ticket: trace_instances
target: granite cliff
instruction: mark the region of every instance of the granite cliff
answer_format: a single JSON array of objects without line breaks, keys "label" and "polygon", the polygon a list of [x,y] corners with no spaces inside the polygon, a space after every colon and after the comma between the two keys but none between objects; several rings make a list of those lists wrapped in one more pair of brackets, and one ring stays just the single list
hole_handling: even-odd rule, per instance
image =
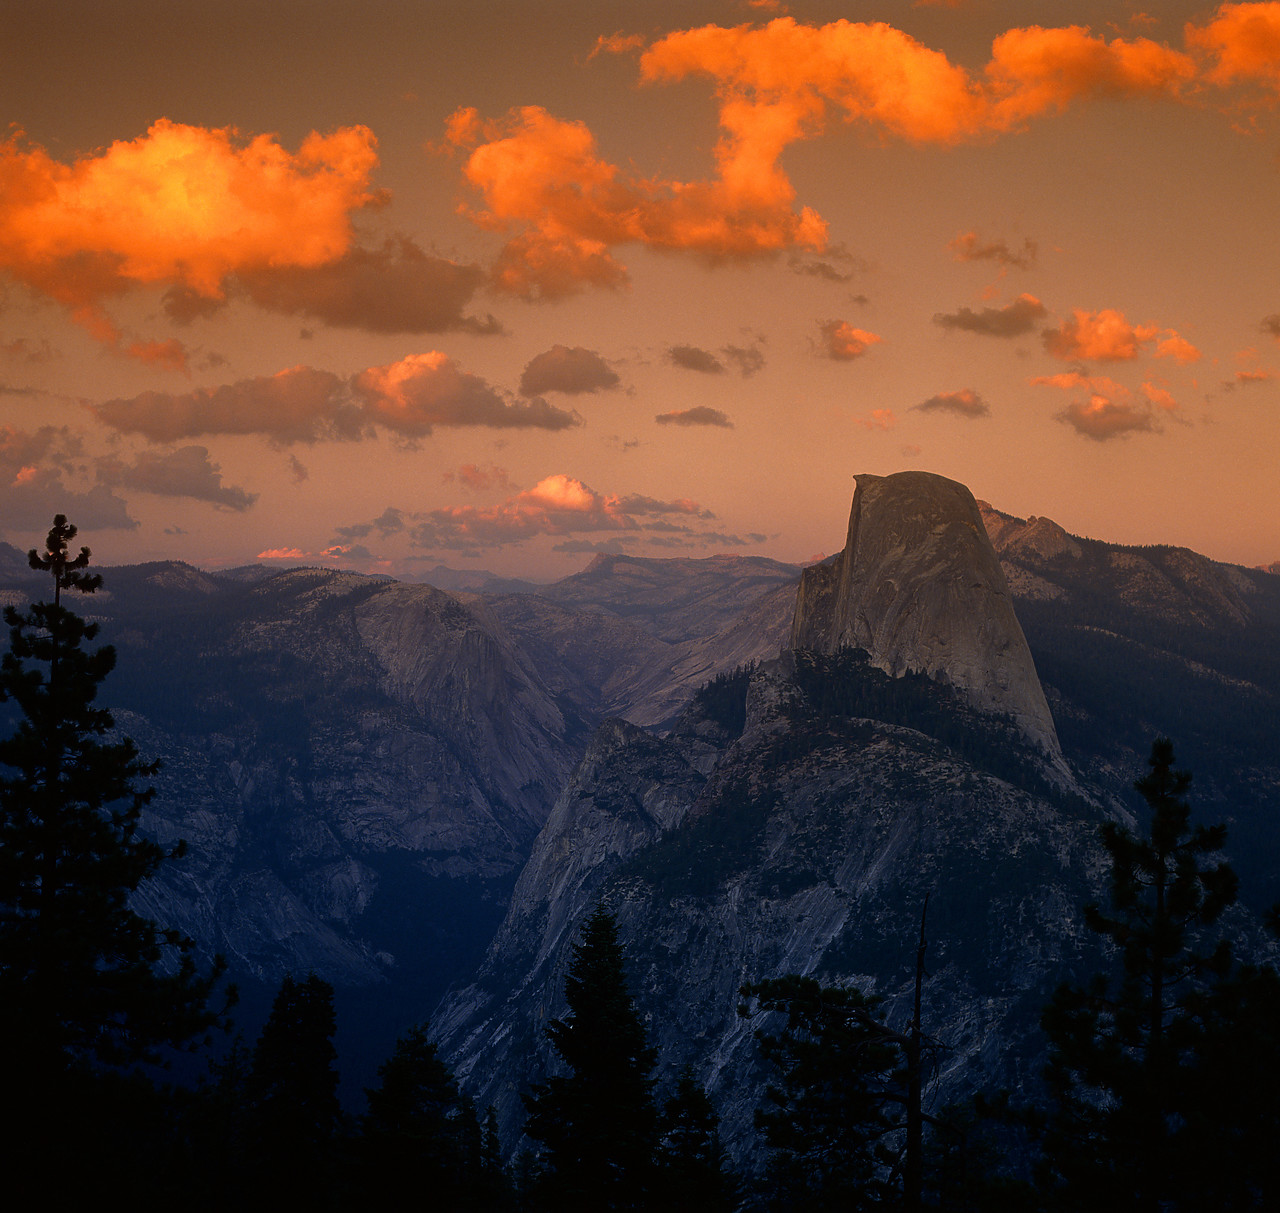
[{"label": "granite cliff", "polygon": [[1009,588],[973,496],[965,486],[927,472],[905,472],[890,476],[858,475],[844,550],[830,562],[804,571],[801,581],[789,647],[830,653],[847,646],[866,650],[873,665],[894,676],[917,670],[956,688],[979,710],[1012,716],[1027,737],[1060,764],[1061,756],[1053,721],[1011,599]]}]

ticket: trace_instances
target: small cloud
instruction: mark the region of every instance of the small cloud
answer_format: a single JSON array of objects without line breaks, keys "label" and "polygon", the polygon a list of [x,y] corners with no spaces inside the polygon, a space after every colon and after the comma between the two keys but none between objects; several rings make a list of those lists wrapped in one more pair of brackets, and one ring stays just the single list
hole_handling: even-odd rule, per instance
[{"label": "small cloud", "polygon": [[674,365],[681,368],[706,374],[723,374],[726,369],[723,363],[710,351],[686,345],[672,346],[667,351],[667,359]]},{"label": "small cloud", "polygon": [[1270,335],[1280,341],[1280,313],[1275,313],[1264,317],[1259,326],[1261,331]]},{"label": "small cloud", "polygon": [[963,262],[989,260],[998,264],[1003,271],[1010,267],[1029,269],[1036,263],[1038,248],[1035,242],[1025,238],[1021,250],[1012,249],[1004,240],[983,242],[974,230],[953,239],[948,246],[953,252],[956,260]]},{"label": "small cloud", "polygon": [[697,406],[687,410],[666,413],[655,416],[655,421],[660,425],[693,426],[709,426],[727,428],[733,428],[733,424],[726,414],[718,410],[704,406]]},{"label": "small cloud", "polygon": [[1133,432],[1150,432],[1156,428],[1151,414],[1146,410],[1127,403],[1118,402],[1101,395],[1094,395],[1085,403],[1073,403],[1057,415],[1059,420],[1069,425],[1082,435],[1100,442],[1123,436]]},{"label": "small cloud", "polygon": [[295,484],[305,482],[309,477],[309,471],[294,454],[290,454],[288,458],[291,476]]},{"label": "small cloud", "polygon": [[1277,371],[1262,369],[1260,370],[1243,370],[1235,372],[1233,382],[1235,386],[1247,386],[1271,381],[1277,378]]},{"label": "small cloud", "polygon": [[747,378],[761,370],[765,364],[765,357],[763,352],[758,346],[744,347],[730,345],[722,348],[722,353],[728,361],[736,365],[742,377]]},{"label": "small cloud", "polygon": [[869,267],[865,261],[851,252],[842,244],[828,246],[821,254],[791,250],[788,255],[788,266],[794,272],[801,275],[819,278],[834,283],[847,283],[857,274],[867,272]]},{"label": "small cloud", "polygon": [[976,418],[989,415],[989,407],[978,394],[967,388],[956,391],[937,394],[912,407],[916,410],[928,412],[949,412],[967,418]]},{"label": "small cloud", "polygon": [[954,313],[938,313],[933,316],[933,322],[945,328],[1004,338],[1016,337],[1030,332],[1048,313],[1041,301],[1032,295],[1024,293],[1005,307],[985,308],[978,312],[964,306]]},{"label": "small cloud", "polygon": [[364,539],[375,531],[384,539],[404,531],[406,526],[403,510],[393,507],[387,507],[382,514],[371,522],[336,528],[335,532],[340,540]]},{"label": "small cloud", "polygon": [[521,395],[528,397],[551,391],[573,394],[592,393],[617,387],[620,381],[618,376],[598,353],[582,347],[568,347],[558,344],[532,359],[523,370],[519,390]]},{"label": "small cloud", "polygon": [[872,345],[879,343],[883,340],[879,335],[856,328],[846,321],[835,319],[820,324],[820,339],[819,350],[822,355],[838,361],[850,361],[865,355]]},{"label": "small cloud", "polygon": [[869,418],[855,418],[853,423],[867,430],[891,430],[896,428],[897,420],[892,408],[878,408],[873,409]]},{"label": "small cloud", "polygon": [[306,558],[309,554],[295,547],[267,549],[258,553],[255,558],[261,560],[298,560]]},{"label": "small cloud", "polygon": [[455,470],[442,473],[442,480],[447,483],[456,481],[472,491],[483,492],[498,489],[509,492],[519,488],[511,482],[507,470],[493,465],[482,467],[475,464],[462,464]]},{"label": "small cloud", "polygon": [[1083,309],[1073,309],[1072,318],[1056,329],[1045,329],[1042,335],[1045,347],[1049,353],[1066,360],[1105,361],[1126,361],[1136,359],[1148,343],[1156,342],[1156,356],[1168,356],[1183,364],[1198,360],[1202,356],[1197,349],[1172,329],[1161,330],[1157,325],[1132,325],[1119,310],[1103,309],[1093,313]]}]

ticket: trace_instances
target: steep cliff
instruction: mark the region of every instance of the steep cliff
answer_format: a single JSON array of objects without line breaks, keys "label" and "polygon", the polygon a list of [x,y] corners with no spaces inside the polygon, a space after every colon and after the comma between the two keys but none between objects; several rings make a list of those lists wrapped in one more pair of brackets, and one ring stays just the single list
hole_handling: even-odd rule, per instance
[{"label": "steep cliff", "polygon": [[833,561],[802,574],[790,646],[829,653],[847,645],[867,651],[873,664],[894,677],[912,669],[956,688],[979,710],[1011,716],[1029,739],[1060,764],[1061,758],[1053,720],[1011,601],[1008,585],[971,493],[962,485],[927,472],[907,472],[889,476],[858,475],[845,548]]}]

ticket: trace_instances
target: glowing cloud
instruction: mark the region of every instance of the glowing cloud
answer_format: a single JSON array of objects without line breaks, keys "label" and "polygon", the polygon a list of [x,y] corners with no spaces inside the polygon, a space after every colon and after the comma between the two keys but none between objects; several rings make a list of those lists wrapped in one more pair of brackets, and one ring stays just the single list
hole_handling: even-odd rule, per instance
[{"label": "glowing cloud", "polygon": [[1213,18],[1204,27],[1187,26],[1185,37],[1188,46],[1212,56],[1216,61],[1206,75],[1207,81],[1220,86],[1254,79],[1280,92],[1280,2],[1220,4]]},{"label": "glowing cloud", "polygon": [[825,356],[838,361],[850,361],[865,355],[871,346],[881,342],[882,338],[875,334],[855,327],[843,320],[830,320],[820,325],[819,351]]},{"label": "glowing cloud", "polygon": [[32,290],[64,304],[99,340],[118,345],[122,336],[101,309],[104,301],[141,286],[175,284],[205,300],[221,300],[228,275],[272,268],[318,266],[344,256],[351,242],[350,212],[381,200],[368,181],[377,160],[374,137],[366,127],[351,127],[306,137],[297,153],[289,153],[267,134],[244,140],[232,128],[210,129],[161,120],[136,140],[115,142],[102,153],[64,164],[15,137],[0,145],[0,269]]},{"label": "glowing cloud", "polygon": [[1046,330],[1042,336],[1048,353],[1066,360],[1080,359],[1088,361],[1122,361],[1136,359],[1143,345],[1155,339],[1159,331],[1157,326],[1136,326],[1129,323],[1121,312],[1111,309],[1090,312],[1084,309],[1073,309],[1072,318],[1056,329]]}]

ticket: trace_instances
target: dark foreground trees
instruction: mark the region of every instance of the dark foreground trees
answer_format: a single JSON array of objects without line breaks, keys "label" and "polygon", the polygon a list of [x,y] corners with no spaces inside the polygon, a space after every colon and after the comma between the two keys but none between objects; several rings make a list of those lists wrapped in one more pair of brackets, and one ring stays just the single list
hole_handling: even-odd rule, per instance
[{"label": "dark foreground trees", "polygon": [[1120,963],[1119,975],[1097,974],[1087,985],[1062,985],[1041,1020],[1050,1042],[1049,1083],[1052,1097],[1042,1181],[1056,1209],[1123,1207],[1140,1212],[1280,1208],[1280,1174],[1274,1145],[1280,1125],[1280,984],[1272,969],[1241,965],[1217,925],[1236,897],[1236,876],[1220,856],[1226,828],[1192,826],[1186,796],[1192,776],[1175,768],[1172,744],[1162,738],[1153,745],[1149,774],[1135,785],[1146,804],[1145,832],[1135,833],[1113,822],[1101,832],[1110,862],[1110,910],[1087,906],[1085,922],[1111,944]]},{"label": "dark foreground trees", "polygon": [[[102,579],[85,573],[90,551],[68,552],[77,530],[58,515],[43,553],[30,552],[31,565],[52,574],[55,602],[4,610],[11,643],[0,662],[0,704],[7,705],[12,732],[0,742],[0,1060],[12,1109],[20,1110],[18,1159],[32,1166],[57,1166],[61,1153],[74,1157],[73,1124],[82,1112],[86,1133],[98,1115],[92,1101],[104,1099],[108,1074],[129,1075],[138,1065],[161,1061],[169,1048],[198,1048],[222,1016],[208,1004],[222,966],[199,973],[191,940],[136,914],[128,898],[167,859],[182,854],[182,845],[170,851],[138,835],[139,818],[153,791],[143,783],[157,768],[142,761],[131,739],[114,737],[112,715],[94,704],[101,684],[116,663],[112,647],[87,648],[99,630],[60,604],[63,590],[94,591]],[[117,1077],[109,1102],[129,1098],[146,1087]],[[98,1141],[110,1139],[110,1122],[93,1130]]]},{"label": "dark foreground trees", "polygon": [[555,1050],[569,1073],[539,1085],[525,1099],[529,1115],[524,1132],[546,1148],[533,1188],[537,1208],[569,1210],[650,1209],[658,1126],[651,1074],[656,1060],[627,988],[622,953],[613,916],[598,907],[582,928],[580,941],[574,944],[565,989],[570,1013],[547,1028]]}]

